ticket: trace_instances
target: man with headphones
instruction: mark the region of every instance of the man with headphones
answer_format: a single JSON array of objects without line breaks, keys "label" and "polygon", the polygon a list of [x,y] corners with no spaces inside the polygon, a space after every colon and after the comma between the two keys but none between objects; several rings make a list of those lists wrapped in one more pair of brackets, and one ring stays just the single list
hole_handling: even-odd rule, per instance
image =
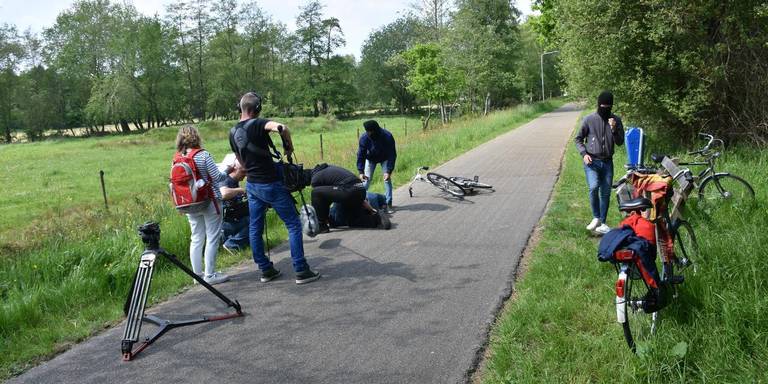
[{"label": "man with headphones", "polygon": [[304,256],[302,226],[294,204],[293,198],[283,184],[281,167],[273,159],[280,156],[269,151],[274,147],[269,133],[276,133],[280,136],[286,157],[294,151],[289,130],[283,124],[259,117],[262,105],[262,98],[254,92],[248,92],[242,96],[238,105],[241,114],[239,122],[230,130],[230,147],[246,170],[246,189],[249,205],[249,235],[253,258],[262,273],[261,282],[269,282],[282,274],[265,255],[262,235],[266,217],[266,209],[270,206],[274,208],[280,218],[284,223],[288,231],[291,256],[297,284],[304,284],[320,279],[320,274],[311,270]]}]

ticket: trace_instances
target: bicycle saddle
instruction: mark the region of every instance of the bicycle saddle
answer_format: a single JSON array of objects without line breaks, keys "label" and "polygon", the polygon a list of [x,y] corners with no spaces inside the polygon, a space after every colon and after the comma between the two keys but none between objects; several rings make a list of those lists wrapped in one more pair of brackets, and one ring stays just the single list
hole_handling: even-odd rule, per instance
[{"label": "bicycle saddle", "polygon": [[637,198],[621,202],[619,205],[619,210],[623,212],[628,212],[641,210],[645,210],[650,208],[654,205],[652,203],[649,199],[642,197]]},{"label": "bicycle saddle", "polygon": [[661,163],[666,156],[665,154],[661,154],[653,153],[655,154],[651,154],[651,159],[656,163]]}]

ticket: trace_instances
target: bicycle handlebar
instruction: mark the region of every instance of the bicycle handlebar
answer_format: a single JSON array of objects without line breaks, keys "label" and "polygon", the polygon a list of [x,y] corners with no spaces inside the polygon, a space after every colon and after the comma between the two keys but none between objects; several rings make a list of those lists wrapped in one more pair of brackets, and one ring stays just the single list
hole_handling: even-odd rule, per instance
[{"label": "bicycle handlebar", "polygon": [[707,140],[707,144],[701,149],[700,150],[689,153],[690,154],[703,154],[707,152],[710,148],[714,141],[716,140],[713,135],[699,132],[698,135],[701,138]]}]

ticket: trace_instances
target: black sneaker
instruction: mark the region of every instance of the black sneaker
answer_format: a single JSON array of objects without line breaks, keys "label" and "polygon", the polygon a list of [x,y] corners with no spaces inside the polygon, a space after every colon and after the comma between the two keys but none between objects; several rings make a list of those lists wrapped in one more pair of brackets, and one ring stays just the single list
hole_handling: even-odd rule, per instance
[{"label": "black sneaker", "polygon": [[319,279],[321,276],[319,273],[315,272],[308,268],[305,270],[296,274],[296,284],[304,284],[312,282]]},{"label": "black sneaker", "polygon": [[318,234],[327,233],[331,232],[330,231],[330,229],[329,224],[325,223],[320,223],[319,225]]},{"label": "black sneaker", "polygon": [[275,279],[281,275],[281,273],[278,269],[274,268],[270,268],[269,270],[263,271],[260,280],[262,283],[266,283]]},{"label": "black sneaker", "polygon": [[380,211],[376,214],[379,216],[378,225],[377,227],[380,229],[389,230],[391,227],[391,223],[387,215],[387,214],[384,213]]}]

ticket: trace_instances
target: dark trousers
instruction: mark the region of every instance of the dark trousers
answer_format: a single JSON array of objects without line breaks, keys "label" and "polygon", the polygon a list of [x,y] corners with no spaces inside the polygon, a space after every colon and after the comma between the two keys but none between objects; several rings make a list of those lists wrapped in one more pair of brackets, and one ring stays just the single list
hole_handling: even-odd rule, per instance
[{"label": "dark trousers", "polygon": [[317,213],[319,222],[328,224],[330,207],[332,203],[338,204],[340,209],[346,211],[350,211],[358,207],[361,207],[366,196],[366,190],[361,186],[318,186],[312,188],[311,202]]}]

